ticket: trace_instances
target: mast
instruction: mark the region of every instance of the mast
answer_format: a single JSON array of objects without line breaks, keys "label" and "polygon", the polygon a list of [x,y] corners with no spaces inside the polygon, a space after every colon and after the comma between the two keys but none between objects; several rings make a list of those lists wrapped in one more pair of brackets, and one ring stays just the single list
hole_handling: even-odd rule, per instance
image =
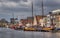
[{"label": "mast", "polygon": [[41,21],[41,26],[43,27],[44,26],[43,22],[44,12],[43,4],[43,0],[41,0],[41,4],[42,8],[41,6],[42,12],[41,10],[42,15],[42,19],[40,19]]},{"label": "mast", "polygon": [[[33,26],[33,0],[32,0],[31,5],[32,3],[32,28]],[[32,30],[32,38],[34,38],[34,34]]]},{"label": "mast", "polygon": [[13,23],[13,25],[15,20],[14,17],[14,13],[12,13]]},{"label": "mast", "polygon": [[33,1],[31,2],[32,4],[32,27],[33,25]]},{"label": "mast", "polygon": [[42,1],[42,5],[41,3],[42,7],[42,18],[43,20],[44,13],[43,2],[43,0]]},{"label": "mast", "polygon": [[14,18],[14,13],[12,13],[12,17]]}]

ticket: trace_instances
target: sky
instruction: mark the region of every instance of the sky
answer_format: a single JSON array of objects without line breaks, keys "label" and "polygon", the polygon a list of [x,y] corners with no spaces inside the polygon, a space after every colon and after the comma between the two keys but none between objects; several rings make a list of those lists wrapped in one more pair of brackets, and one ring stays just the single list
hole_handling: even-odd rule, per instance
[{"label": "sky", "polygon": [[[11,20],[9,19],[13,17],[13,12],[14,14],[15,19],[17,17],[19,18],[17,19],[22,19],[26,18],[30,16],[32,16],[31,7],[31,2],[33,1],[33,9],[34,13],[33,11],[34,15],[36,14],[37,15],[41,15],[42,13],[41,14],[42,11],[41,6],[42,8],[41,3],[42,5],[42,0],[4,0],[0,0],[0,19],[3,18],[4,18],[9,21]],[[43,4],[44,8],[43,6],[44,10],[44,14],[47,15],[49,12],[53,10],[60,9],[60,0],[43,0]]]}]

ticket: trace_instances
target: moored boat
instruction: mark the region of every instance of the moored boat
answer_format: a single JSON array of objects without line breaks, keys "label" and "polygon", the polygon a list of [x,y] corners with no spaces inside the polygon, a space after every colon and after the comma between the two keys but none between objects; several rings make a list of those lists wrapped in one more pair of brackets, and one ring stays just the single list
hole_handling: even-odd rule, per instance
[{"label": "moored boat", "polygon": [[36,31],[36,29],[32,27],[26,27],[25,26],[24,31]]}]

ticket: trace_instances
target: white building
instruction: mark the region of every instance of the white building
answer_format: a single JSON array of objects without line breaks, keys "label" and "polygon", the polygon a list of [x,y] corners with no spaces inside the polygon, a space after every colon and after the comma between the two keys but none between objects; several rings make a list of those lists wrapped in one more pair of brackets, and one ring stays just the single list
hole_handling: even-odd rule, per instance
[{"label": "white building", "polygon": [[60,28],[60,9],[58,9],[53,11],[52,10],[53,18],[54,18],[53,23],[57,24],[55,26],[59,28]]},{"label": "white building", "polygon": [[47,27],[50,27],[51,25],[51,18],[50,14],[48,15],[47,16]]}]

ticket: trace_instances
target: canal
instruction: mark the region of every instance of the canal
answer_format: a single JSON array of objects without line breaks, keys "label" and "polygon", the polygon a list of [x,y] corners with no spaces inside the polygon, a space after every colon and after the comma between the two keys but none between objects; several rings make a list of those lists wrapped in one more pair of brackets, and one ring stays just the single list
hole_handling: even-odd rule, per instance
[{"label": "canal", "polygon": [[0,38],[60,38],[60,33],[56,33],[44,32],[34,32],[22,31],[13,30],[8,28],[0,28]]}]

